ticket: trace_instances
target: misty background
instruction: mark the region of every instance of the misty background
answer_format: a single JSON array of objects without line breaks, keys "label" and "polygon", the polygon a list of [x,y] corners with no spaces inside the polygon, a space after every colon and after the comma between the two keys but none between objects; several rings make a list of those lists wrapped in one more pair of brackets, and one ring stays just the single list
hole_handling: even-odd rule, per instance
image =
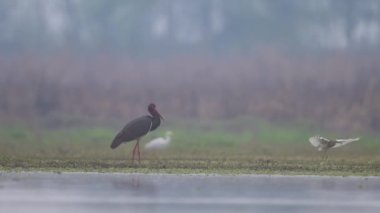
[{"label": "misty background", "polygon": [[326,128],[331,130],[375,132],[380,130],[380,0],[238,0],[234,1],[224,0],[91,0],[0,0],[0,122],[28,121],[33,126],[41,121],[48,127],[66,125],[86,119],[109,121],[118,120],[123,123],[146,112],[147,103],[156,102],[159,111],[169,120],[176,119],[222,120],[250,116],[273,122],[297,122],[314,124],[317,128]]}]

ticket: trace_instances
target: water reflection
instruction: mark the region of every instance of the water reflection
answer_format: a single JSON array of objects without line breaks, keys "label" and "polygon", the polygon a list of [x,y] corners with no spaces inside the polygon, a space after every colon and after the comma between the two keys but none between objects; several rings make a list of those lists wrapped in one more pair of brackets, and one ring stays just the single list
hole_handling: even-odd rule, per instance
[{"label": "water reflection", "polygon": [[132,177],[113,179],[111,179],[111,181],[112,185],[115,190],[122,190],[134,192],[138,194],[149,194],[153,196],[155,194],[156,188],[154,182],[145,179],[139,176],[132,176]]},{"label": "water reflection", "polygon": [[79,173],[66,173],[61,175],[49,173],[3,173],[0,178],[0,212],[92,212],[92,213],[109,211],[116,212],[182,212],[249,212],[256,211],[273,212],[277,211],[286,212],[322,212],[327,211],[332,212],[380,212],[379,198],[380,178],[323,177],[303,176],[292,177],[278,176],[256,176],[252,175],[240,176],[174,175],[113,174]]}]

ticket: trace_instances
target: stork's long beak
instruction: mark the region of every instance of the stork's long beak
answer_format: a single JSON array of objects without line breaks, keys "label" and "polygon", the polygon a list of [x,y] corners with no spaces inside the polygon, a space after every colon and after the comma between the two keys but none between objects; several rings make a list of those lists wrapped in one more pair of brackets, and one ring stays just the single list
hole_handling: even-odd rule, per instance
[{"label": "stork's long beak", "polygon": [[163,116],[155,109],[154,108],[154,112],[163,120],[165,120]]},{"label": "stork's long beak", "polygon": [[159,117],[163,120],[165,120],[163,116],[159,113],[158,112]]}]

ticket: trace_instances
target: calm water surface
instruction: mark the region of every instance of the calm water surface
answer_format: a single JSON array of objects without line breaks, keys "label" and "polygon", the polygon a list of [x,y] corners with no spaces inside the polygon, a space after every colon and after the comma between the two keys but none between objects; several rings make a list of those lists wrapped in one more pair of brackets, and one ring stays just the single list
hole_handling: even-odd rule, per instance
[{"label": "calm water surface", "polygon": [[208,175],[167,175],[76,173],[65,173],[61,174],[47,173],[0,173],[0,212],[26,212],[30,213],[55,212],[89,212],[93,213],[102,212],[207,212],[346,212],[380,212],[380,177],[329,177],[307,176],[278,176],[256,175],[230,176]]}]

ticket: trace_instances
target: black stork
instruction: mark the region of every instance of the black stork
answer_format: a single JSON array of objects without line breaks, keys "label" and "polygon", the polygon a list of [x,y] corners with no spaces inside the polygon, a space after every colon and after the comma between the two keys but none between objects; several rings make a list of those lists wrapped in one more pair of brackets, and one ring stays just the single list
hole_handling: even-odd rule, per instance
[{"label": "black stork", "polygon": [[134,162],[135,154],[137,149],[139,163],[140,162],[140,158],[139,143],[140,139],[144,136],[149,132],[155,130],[160,124],[163,118],[157,110],[155,104],[152,103],[148,105],[148,112],[152,115],[143,116],[135,119],[126,124],[124,128],[117,134],[112,142],[111,147],[113,149],[117,148],[121,143],[125,142],[129,142],[134,140],[138,140],[137,141],[134,147],[133,152],[132,162]]}]

